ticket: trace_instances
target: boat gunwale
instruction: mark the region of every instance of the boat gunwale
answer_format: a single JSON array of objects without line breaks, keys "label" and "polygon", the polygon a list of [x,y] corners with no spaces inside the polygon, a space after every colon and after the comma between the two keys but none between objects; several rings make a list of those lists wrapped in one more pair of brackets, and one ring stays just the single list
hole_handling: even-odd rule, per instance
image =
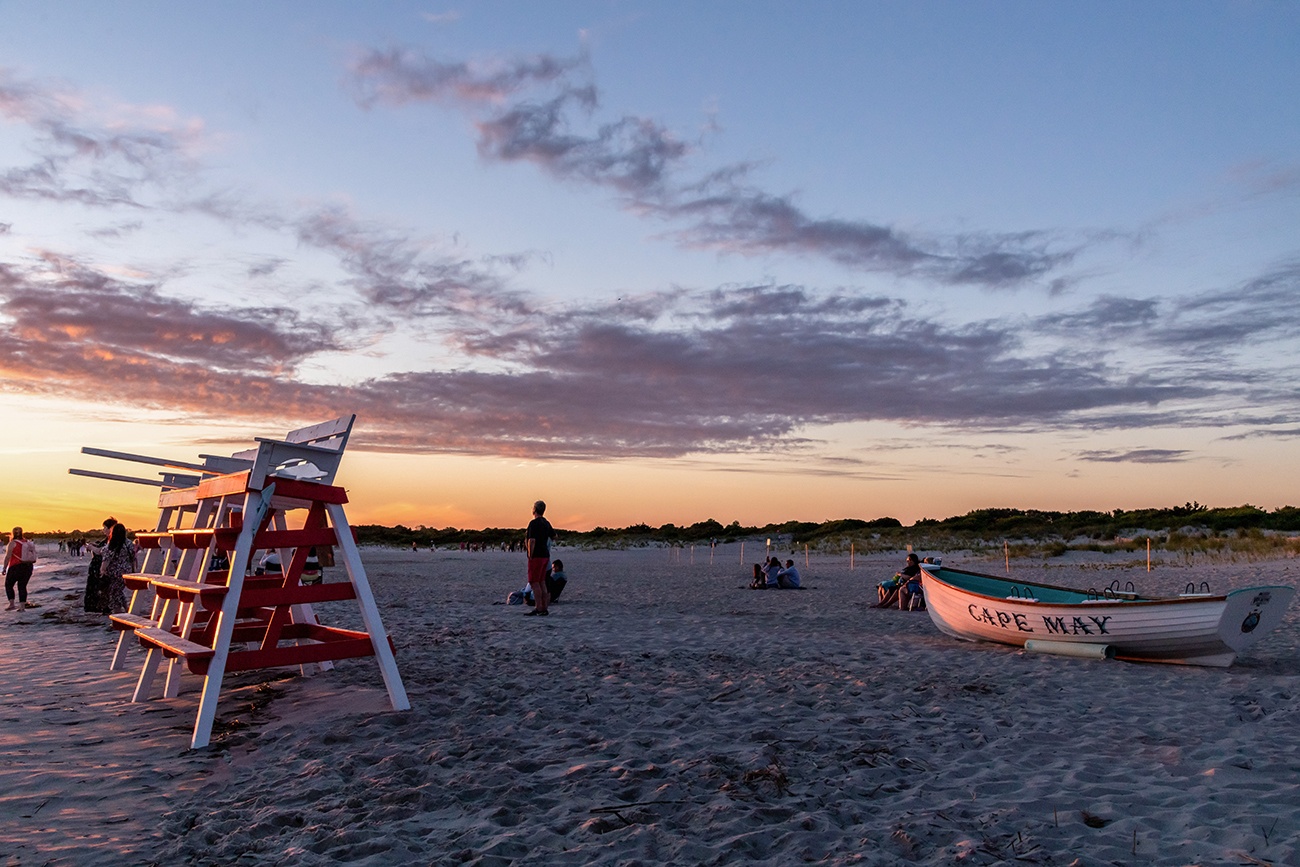
[{"label": "boat gunwale", "polygon": [[[926,576],[961,593],[1003,604],[1009,603],[1026,605],[1034,607],[1068,607],[1098,605],[1110,606],[1120,604],[1127,606],[1202,605],[1209,603],[1226,602],[1229,594],[1199,595],[1184,597],[1154,597],[1110,598],[1100,597],[1072,602],[1049,601],[1011,596],[994,596],[960,586],[932,573],[932,569],[967,575],[1008,584],[1016,584],[1074,594],[1087,595],[1089,591],[1038,582],[1019,580],[932,564],[920,564]],[[1259,587],[1241,588],[1245,590],[1262,590],[1286,585],[1267,585]]]}]

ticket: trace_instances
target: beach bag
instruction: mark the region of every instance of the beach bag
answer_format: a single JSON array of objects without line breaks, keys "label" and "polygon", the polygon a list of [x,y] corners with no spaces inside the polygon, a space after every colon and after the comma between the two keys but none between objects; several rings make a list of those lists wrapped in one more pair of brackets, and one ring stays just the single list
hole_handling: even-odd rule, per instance
[{"label": "beach bag", "polygon": [[34,564],[37,560],[37,551],[35,543],[30,540],[21,540],[18,545],[18,551],[19,561],[23,563],[30,563]]}]

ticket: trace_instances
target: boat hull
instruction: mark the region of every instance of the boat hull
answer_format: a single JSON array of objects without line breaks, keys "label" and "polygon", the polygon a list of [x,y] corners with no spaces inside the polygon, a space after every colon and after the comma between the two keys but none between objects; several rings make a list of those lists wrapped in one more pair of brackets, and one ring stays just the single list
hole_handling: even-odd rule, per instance
[{"label": "boat hull", "polygon": [[1296,589],[1289,586],[1273,586],[1236,590],[1224,596],[1206,595],[1149,599],[1128,595],[1105,599],[1090,598],[1087,593],[923,564],[922,569],[926,607],[934,624],[942,631],[957,638],[1024,646],[1026,641],[1108,646],[1118,659],[1227,667],[1242,653],[1280,623]]}]

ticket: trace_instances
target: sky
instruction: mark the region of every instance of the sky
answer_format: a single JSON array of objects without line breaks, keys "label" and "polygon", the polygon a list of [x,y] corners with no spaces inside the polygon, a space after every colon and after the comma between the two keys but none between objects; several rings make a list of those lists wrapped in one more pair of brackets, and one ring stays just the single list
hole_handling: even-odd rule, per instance
[{"label": "sky", "polygon": [[151,488],[68,475],[69,467],[153,477],[154,468],[78,454],[83,445],[189,461],[353,411],[359,417],[340,472],[353,522],[438,527],[523,526],[537,497],[561,528],[895,517],[906,523],[991,507],[1059,510],[1300,504],[1300,4],[1280,2],[619,2],[59,2],[0,0],[0,525],[47,529],[93,528],[108,513],[139,527],[154,522]]}]

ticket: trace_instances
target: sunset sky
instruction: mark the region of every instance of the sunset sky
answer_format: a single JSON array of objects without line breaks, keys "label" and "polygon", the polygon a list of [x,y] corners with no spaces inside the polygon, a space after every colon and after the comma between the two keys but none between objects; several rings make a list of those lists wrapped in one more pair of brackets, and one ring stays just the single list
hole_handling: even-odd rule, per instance
[{"label": "sunset sky", "polygon": [[1062,510],[1300,502],[1300,4],[1277,2],[805,2],[285,3],[0,2],[0,525],[50,529],[96,526],[107,512],[138,526],[153,522],[151,489],[69,476],[69,466],[152,476],[153,469],[79,455],[83,445],[191,460],[352,411],[359,417],[339,481],[350,489],[352,521],[444,527],[522,526],[540,496],[558,527],[894,516],[907,523],[993,506]]}]

